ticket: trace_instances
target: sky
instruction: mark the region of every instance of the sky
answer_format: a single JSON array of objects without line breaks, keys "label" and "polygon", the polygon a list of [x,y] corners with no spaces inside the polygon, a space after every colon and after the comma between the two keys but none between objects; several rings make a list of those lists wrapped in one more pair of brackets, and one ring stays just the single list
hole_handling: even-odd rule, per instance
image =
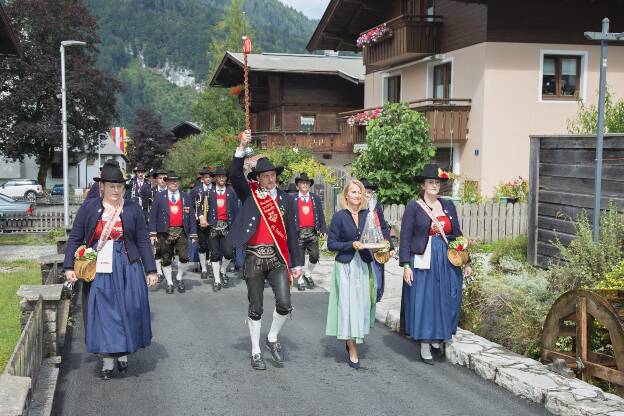
[{"label": "sky", "polygon": [[328,4],[330,0],[280,0],[281,2],[294,8],[295,9],[300,11],[307,16],[311,18],[320,19]]}]

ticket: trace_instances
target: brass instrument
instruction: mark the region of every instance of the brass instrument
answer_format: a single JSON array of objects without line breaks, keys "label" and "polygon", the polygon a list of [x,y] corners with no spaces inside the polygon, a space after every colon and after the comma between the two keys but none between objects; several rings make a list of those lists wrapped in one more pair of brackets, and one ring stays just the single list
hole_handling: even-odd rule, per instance
[{"label": "brass instrument", "polygon": [[195,197],[195,219],[197,223],[199,220],[198,212],[201,204],[202,199],[202,195],[201,192],[198,192]]}]

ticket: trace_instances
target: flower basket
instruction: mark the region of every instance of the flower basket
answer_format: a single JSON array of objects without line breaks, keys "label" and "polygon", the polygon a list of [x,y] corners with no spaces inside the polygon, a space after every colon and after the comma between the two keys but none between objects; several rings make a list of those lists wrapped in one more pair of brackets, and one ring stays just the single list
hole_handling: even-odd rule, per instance
[{"label": "flower basket", "polygon": [[377,262],[381,264],[384,264],[388,262],[390,258],[390,254],[389,251],[384,251],[380,250],[375,252],[374,253],[374,257]]},{"label": "flower basket", "polygon": [[469,253],[465,250],[460,251],[453,248],[448,248],[447,255],[449,260],[453,266],[459,267],[463,266],[467,264],[469,260]]},{"label": "flower basket", "polygon": [[356,40],[356,44],[359,49],[378,43],[393,36],[393,30],[384,23],[361,34]]},{"label": "flower basket", "polygon": [[94,280],[96,273],[96,261],[90,260],[80,260],[76,259],[74,262],[74,269],[75,273],[78,278],[87,282],[90,282]]}]

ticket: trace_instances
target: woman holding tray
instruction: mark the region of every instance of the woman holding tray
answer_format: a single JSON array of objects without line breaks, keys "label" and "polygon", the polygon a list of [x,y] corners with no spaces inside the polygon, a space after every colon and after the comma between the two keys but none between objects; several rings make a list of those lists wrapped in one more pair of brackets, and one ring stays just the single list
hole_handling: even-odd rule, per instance
[{"label": "woman holding tray", "polygon": [[358,369],[360,365],[357,348],[357,344],[362,343],[364,336],[368,334],[375,321],[375,301],[374,280],[370,264],[373,260],[371,251],[365,248],[360,241],[368,212],[364,186],[359,180],[351,180],[345,186],[340,196],[340,202],[344,209],[334,214],[329,228],[327,246],[330,251],[337,251],[336,255],[329,301],[326,328],[326,335],[335,336],[340,340],[346,340],[347,361],[350,367]]},{"label": "woman holding tray", "polygon": [[[94,281],[83,283],[83,304],[86,346],[88,352],[103,355],[101,377],[106,380],[112,377],[116,357],[118,373],[126,373],[128,369],[128,355],[149,345],[152,337],[147,286],[152,286],[157,283],[156,266],[148,235],[143,211],[137,203],[123,200],[125,179],[119,167],[112,164],[105,164],[99,178],[93,178],[100,183],[100,197],[85,201],[78,211],[67,244],[64,265],[66,279],[73,284],[78,278],[74,270],[75,254],[82,244],[97,250],[97,267]],[[81,248],[79,254],[85,251]]]},{"label": "woman holding tray", "polygon": [[[440,184],[448,179],[448,173],[441,171],[436,164],[428,164],[416,178],[416,182],[420,184],[421,190],[419,198],[408,203],[402,219],[399,255],[399,262],[404,268],[401,313],[401,332],[420,342],[421,350],[421,359],[428,364],[433,364],[432,348],[440,356],[443,352],[443,343],[450,340],[456,331],[459,322],[462,296],[462,270],[449,262],[447,251],[448,243],[462,236],[455,206],[452,201],[439,198]],[[470,265],[466,265],[463,271],[464,276],[469,276],[472,272]]]}]

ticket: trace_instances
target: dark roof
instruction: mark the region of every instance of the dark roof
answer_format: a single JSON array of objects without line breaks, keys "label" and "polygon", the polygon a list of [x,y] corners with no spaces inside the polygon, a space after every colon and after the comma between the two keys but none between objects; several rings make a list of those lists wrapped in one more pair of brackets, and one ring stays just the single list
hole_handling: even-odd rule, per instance
[{"label": "dark roof", "polygon": [[182,139],[194,134],[198,134],[202,132],[201,128],[194,123],[187,121],[183,121],[172,128],[171,130],[174,135],[177,139]]},{"label": "dark roof", "polygon": [[0,2],[0,56],[4,55],[7,56],[21,56],[21,51],[18,42],[17,37],[11,27],[9,19],[3,8],[2,4]]},{"label": "dark roof", "polygon": [[[305,74],[338,76],[354,84],[364,84],[365,69],[361,57],[348,57],[328,55],[313,55],[274,53],[248,54],[248,64],[251,72],[296,73]],[[241,84],[243,80],[243,53],[226,52],[210,83],[214,87],[229,87]]]}]

